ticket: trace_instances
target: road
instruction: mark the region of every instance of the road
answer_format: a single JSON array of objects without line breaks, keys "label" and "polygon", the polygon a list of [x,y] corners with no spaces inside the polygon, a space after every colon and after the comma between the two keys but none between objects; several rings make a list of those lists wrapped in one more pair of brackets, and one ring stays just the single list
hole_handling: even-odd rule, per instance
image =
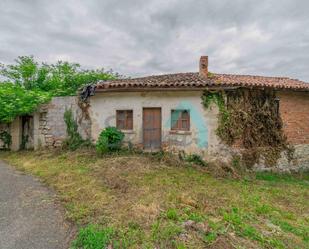
[{"label": "road", "polygon": [[35,178],[17,171],[12,167],[1,161],[0,162],[0,249],[62,249],[69,247],[69,243],[74,233],[73,226],[65,220],[63,210],[57,202],[55,194],[41,183]]}]

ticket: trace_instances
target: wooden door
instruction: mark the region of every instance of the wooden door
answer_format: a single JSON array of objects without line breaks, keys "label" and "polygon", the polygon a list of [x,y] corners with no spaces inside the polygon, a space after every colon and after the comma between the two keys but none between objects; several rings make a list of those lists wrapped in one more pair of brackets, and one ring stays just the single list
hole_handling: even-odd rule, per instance
[{"label": "wooden door", "polygon": [[143,143],[144,149],[154,151],[161,149],[161,108],[144,108],[143,111]]}]

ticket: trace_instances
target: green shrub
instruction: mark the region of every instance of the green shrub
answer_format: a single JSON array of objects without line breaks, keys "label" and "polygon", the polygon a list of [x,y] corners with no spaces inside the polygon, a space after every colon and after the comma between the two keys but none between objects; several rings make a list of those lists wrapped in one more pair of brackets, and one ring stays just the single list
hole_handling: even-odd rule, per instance
[{"label": "green shrub", "polygon": [[119,130],[115,127],[107,127],[101,132],[97,142],[96,145],[97,152],[102,154],[103,153],[120,150],[122,142],[124,138],[124,134]]},{"label": "green shrub", "polygon": [[196,154],[191,154],[186,156],[185,157],[185,161],[196,164],[197,165],[203,166],[207,166],[207,163],[201,158],[202,157]]},{"label": "green shrub", "polygon": [[112,242],[112,239],[114,235],[114,232],[112,228],[106,228],[102,229],[97,226],[93,225],[89,225],[86,227],[81,229],[78,234],[76,239],[72,242],[72,249],[104,249],[108,247]]}]

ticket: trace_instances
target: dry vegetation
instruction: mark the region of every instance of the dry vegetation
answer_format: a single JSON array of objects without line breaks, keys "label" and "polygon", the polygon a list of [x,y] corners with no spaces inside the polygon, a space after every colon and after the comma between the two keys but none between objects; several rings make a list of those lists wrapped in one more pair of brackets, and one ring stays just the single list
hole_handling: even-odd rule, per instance
[{"label": "dry vegetation", "polygon": [[38,176],[58,192],[60,201],[65,205],[67,217],[82,227],[88,224],[98,224],[83,233],[99,231],[100,243],[106,242],[114,248],[294,248],[309,248],[309,179],[307,175],[301,179],[293,177],[265,174],[239,179],[219,179],[212,176],[202,168],[175,163],[160,156],[150,156],[135,154],[124,154],[99,158],[91,151],[84,150],[75,152],[55,152],[41,151],[37,152],[1,153],[0,157],[20,169]]}]

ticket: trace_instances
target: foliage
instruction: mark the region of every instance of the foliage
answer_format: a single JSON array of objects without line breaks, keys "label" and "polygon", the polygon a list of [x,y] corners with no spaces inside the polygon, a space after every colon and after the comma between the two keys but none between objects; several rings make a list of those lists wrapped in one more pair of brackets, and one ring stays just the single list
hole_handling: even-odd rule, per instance
[{"label": "foliage", "polygon": [[10,83],[0,83],[0,104],[1,108],[0,117],[0,122],[8,123],[14,120],[14,117],[34,112],[38,105],[47,102],[50,98],[50,94],[46,93],[36,90],[26,90],[19,85],[15,85]]},{"label": "foliage", "polygon": [[104,249],[108,247],[111,242],[114,232],[112,228],[107,228],[103,229],[98,227],[99,226],[92,225],[88,225],[87,227],[80,229],[76,239],[73,241],[71,249],[78,249],[82,248],[87,249]]},{"label": "foliage", "polygon": [[79,64],[59,61],[55,64],[39,63],[31,56],[20,56],[15,60],[15,64],[3,65],[5,64],[0,64],[0,78],[3,78],[5,82],[0,82],[0,105],[1,109],[0,116],[0,122],[10,123],[16,116],[32,113],[40,104],[47,102],[52,96],[61,96],[76,95],[77,92],[82,86],[93,83],[99,80],[116,79],[119,75],[111,71],[105,71],[104,69],[90,70],[82,69]]},{"label": "foliage", "polygon": [[119,130],[115,127],[107,127],[101,132],[97,142],[96,145],[97,152],[102,153],[100,154],[104,153],[119,150],[121,146],[122,142],[124,138],[124,134]]},{"label": "foliage", "polygon": [[118,74],[111,71],[105,71],[104,69],[90,70],[82,69],[80,65],[76,63],[72,63],[61,61],[59,61],[55,64],[39,63],[31,56],[20,56],[15,60],[15,64],[9,65],[1,65],[0,70],[0,75],[4,77],[9,82],[22,87],[27,90],[35,90],[47,92],[53,96],[59,96],[76,95],[77,90],[83,86],[101,80],[115,79],[120,76]]},{"label": "foliage", "polygon": [[85,141],[81,136],[78,131],[78,125],[75,119],[71,109],[67,110],[66,110],[64,114],[64,119],[67,129],[67,134],[68,138],[64,141],[64,145],[70,149],[71,150],[75,150],[81,147],[82,146],[87,145],[91,142],[87,141]]},{"label": "foliage", "polygon": [[207,163],[203,160],[201,156],[196,154],[189,154],[191,155],[186,155],[184,159],[185,159],[185,161],[196,164],[196,165],[203,166],[207,166]]},{"label": "foliage", "polygon": [[230,135],[229,134],[225,134],[230,132],[229,128],[230,124],[230,115],[226,107],[225,100],[225,96],[223,92],[214,92],[204,91],[203,95],[202,96],[202,104],[203,104],[205,108],[210,108],[212,103],[216,105],[219,109],[219,115],[218,117],[219,121],[219,125],[216,131],[217,135],[221,138],[224,138],[224,141],[227,141],[227,143],[230,143],[230,141],[226,139],[230,137]]},{"label": "foliage", "polygon": [[9,132],[5,131],[1,131],[3,132],[0,132],[0,140],[3,142],[4,146],[5,149],[9,149],[11,145],[12,141],[12,137]]},{"label": "foliage", "polygon": [[174,209],[168,209],[166,213],[166,217],[171,220],[175,220],[175,221],[179,219],[178,215],[177,210],[173,208]]}]

